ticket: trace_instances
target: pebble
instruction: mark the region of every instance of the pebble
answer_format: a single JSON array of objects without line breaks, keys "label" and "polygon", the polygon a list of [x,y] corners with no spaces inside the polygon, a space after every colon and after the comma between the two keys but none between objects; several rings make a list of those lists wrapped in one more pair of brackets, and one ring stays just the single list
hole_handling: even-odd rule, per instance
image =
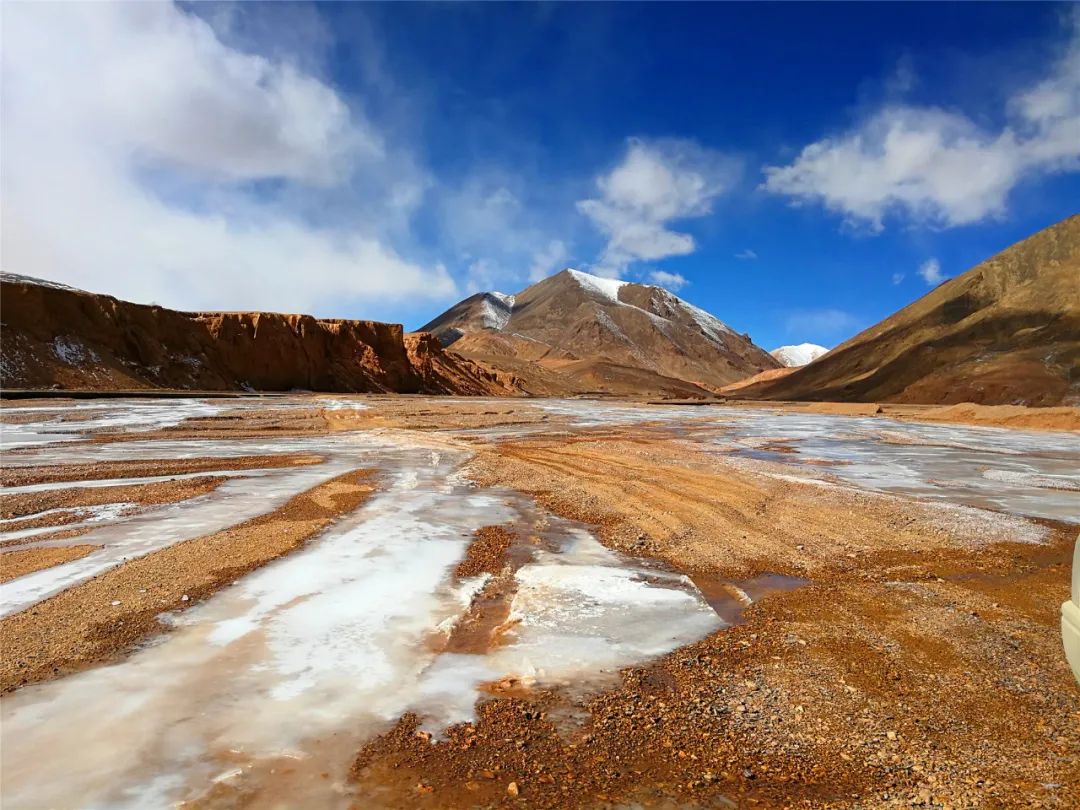
[{"label": "pebble", "polygon": [[187,594],[183,594],[180,601],[185,602],[189,601],[189,597]]},{"label": "pebble", "polygon": [[519,788],[516,782],[510,782],[507,787],[507,794],[515,797],[519,795]]},{"label": "pebble", "polygon": [[123,603],[119,600],[113,600],[111,603],[112,606],[118,606],[122,604]]}]

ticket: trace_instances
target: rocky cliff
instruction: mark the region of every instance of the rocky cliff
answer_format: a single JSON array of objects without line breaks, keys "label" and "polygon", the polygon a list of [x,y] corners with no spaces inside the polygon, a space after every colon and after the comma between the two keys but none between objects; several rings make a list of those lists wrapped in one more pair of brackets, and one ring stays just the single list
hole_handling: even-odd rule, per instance
[{"label": "rocky cliff", "polygon": [[504,394],[512,392],[492,373],[441,348],[437,341],[414,337],[407,343],[402,326],[371,321],[318,319],[307,315],[252,312],[191,313],[132,303],[29,278],[7,274],[0,276],[0,383],[6,388],[108,390],[170,389],[283,391],[297,389],[332,392],[366,392]]}]

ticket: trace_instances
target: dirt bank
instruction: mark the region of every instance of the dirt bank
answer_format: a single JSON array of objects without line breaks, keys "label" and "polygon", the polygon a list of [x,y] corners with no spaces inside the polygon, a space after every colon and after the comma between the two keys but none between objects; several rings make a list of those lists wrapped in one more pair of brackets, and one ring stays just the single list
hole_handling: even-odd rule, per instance
[{"label": "dirt bank", "polygon": [[69,546],[21,549],[0,552],[0,584],[33,572],[78,559],[99,548],[99,546],[87,544]]}]

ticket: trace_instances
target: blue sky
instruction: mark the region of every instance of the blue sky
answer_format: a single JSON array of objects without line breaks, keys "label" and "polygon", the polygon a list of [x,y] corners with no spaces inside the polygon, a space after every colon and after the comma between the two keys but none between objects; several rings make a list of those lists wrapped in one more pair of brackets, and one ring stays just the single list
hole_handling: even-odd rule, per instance
[{"label": "blue sky", "polygon": [[135,300],[191,309],[267,308],[396,321],[414,329],[457,299],[482,288],[512,292],[563,266],[666,285],[769,348],[802,340],[832,346],[1013,242],[1080,210],[1080,14],[1061,4],[368,4],[10,5],[4,10],[4,267]]}]

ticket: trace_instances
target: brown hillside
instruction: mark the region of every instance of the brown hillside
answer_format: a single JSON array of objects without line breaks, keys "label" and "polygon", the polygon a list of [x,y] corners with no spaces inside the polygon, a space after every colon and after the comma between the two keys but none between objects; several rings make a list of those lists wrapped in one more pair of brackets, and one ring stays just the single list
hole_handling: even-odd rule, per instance
[{"label": "brown hillside", "polygon": [[830,351],[826,356],[779,379],[766,381],[740,389],[740,396],[770,399],[951,404],[963,402],[1049,406],[1080,403],[1080,215],[1073,216],[1022,241],[947,282],[917,301]]}]

